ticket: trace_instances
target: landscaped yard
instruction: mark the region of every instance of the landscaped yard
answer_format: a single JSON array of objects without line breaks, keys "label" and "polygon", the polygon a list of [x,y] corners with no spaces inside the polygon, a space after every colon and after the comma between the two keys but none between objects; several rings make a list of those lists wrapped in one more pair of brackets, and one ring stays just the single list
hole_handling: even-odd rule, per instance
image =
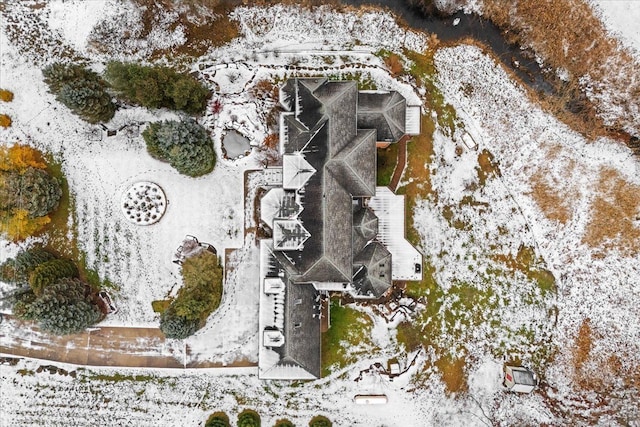
[{"label": "landscaped yard", "polygon": [[[193,1],[179,13],[160,6],[168,2],[90,2],[54,0],[42,3],[11,1],[4,5],[0,44],[2,86],[14,92],[14,100],[0,105],[12,120],[11,128],[0,129],[0,144],[26,143],[50,154],[49,171],[62,181],[62,199],[45,230],[33,240],[77,262],[81,279],[108,290],[119,310],[97,326],[154,327],[182,285],[179,266],[172,262],[177,248],[188,234],[215,246],[226,268],[220,305],[194,337],[184,341],[139,337],[135,357],[183,356],[181,363],[216,369],[190,370],[42,368],[44,362],[2,360],[0,420],[17,425],[70,423],[202,425],[213,411],[224,411],[233,422],[246,409],[258,411],[265,426],[285,417],[300,426],[321,413],[339,425],[547,425],[631,422],[637,419],[639,316],[636,307],[638,277],[638,161],[627,148],[606,139],[588,141],[546,112],[489,56],[471,45],[440,45],[425,36],[398,26],[389,14],[370,11],[336,12],[327,7],[308,9],[285,5],[237,8],[227,16],[222,8],[198,9],[207,19],[186,18]],[[424,253],[423,281],[407,283],[402,305],[415,304],[391,320],[387,308],[331,304],[331,329],[322,336],[323,378],[309,383],[258,380],[255,367],[222,368],[218,366],[257,363],[259,267],[256,240],[245,190],[244,173],[274,160],[262,144],[269,135],[277,135],[274,97],[260,94],[260,89],[294,76],[319,76],[358,80],[361,89],[398,90],[412,105],[423,104],[422,133],[408,141],[407,166],[398,191],[406,196],[407,238]],[[213,172],[194,178],[179,174],[172,166],[149,155],[141,134],[152,122],[183,119],[182,113],[125,104],[104,127],[87,124],[49,93],[40,69],[49,61],[85,62],[98,73],[113,56],[143,63],[158,61],[194,75],[214,94],[197,122],[209,131],[218,158]],[[138,181],[154,182],[161,187],[168,201],[164,215],[155,225],[136,226],[121,211],[123,193]],[[534,394],[516,397],[500,388],[503,362],[531,365],[544,382]],[[0,324],[0,344],[47,348],[47,335],[29,330],[17,331],[13,319]],[[222,159],[221,135],[232,127],[251,142],[252,154],[236,161]],[[61,355],[80,354],[93,343],[109,339],[98,328],[59,346]],[[395,168],[397,146],[378,150],[378,183],[386,186]],[[393,379],[370,366],[401,359],[406,372]],[[386,394],[388,403],[379,407],[354,405],[356,394]],[[13,256],[27,243],[1,242],[0,261]],[[468,147],[467,132],[479,147]]]}]

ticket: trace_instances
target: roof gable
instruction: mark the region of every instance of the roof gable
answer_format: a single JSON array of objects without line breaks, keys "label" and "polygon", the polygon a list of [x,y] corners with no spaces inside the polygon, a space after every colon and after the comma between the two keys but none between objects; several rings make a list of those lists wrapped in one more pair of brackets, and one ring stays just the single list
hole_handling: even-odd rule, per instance
[{"label": "roof gable", "polygon": [[406,114],[406,100],[398,92],[360,92],[358,96],[358,102],[357,125],[359,129],[376,129],[377,133],[377,139],[380,141],[397,141],[405,134]]},{"label": "roof gable", "polygon": [[391,254],[380,242],[370,242],[354,259],[354,276],[353,285],[359,296],[379,297],[383,294],[390,288],[392,283],[391,272]]}]

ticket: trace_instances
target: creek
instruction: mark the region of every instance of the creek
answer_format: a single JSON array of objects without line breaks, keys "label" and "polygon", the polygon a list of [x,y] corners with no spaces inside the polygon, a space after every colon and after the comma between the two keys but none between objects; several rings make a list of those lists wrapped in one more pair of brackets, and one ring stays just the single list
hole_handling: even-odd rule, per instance
[{"label": "creek", "polygon": [[478,15],[459,12],[449,16],[425,15],[412,7],[402,0],[340,0],[342,4],[356,7],[367,6],[374,6],[386,8],[400,18],[410,27],[416,30],[434,34],[443,42],[455,42],[469,37],[490,48],[498,59],[518,76],[522,82],[537,92],[542,92],[546,95],[557,95],[556,87],[552,82],[555,78],[543,69],[535,60],[529,51],[523,50],[518,45],[508,42],[503,31],[490,21]]}]

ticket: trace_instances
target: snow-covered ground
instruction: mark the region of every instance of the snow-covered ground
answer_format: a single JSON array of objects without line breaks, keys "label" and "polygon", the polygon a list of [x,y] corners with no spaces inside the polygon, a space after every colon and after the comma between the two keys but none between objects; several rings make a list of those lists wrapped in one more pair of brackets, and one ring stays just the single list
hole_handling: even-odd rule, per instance
[{"label": "snow-covered ground", "polygon": [[[338,426],[518,425],[565,424],[558,407],[572,407],[572,350],[577,330],[585,318],[590,318],[595,334],[593,354],[615,353],[629,363],[639,365],[640,315],[633,302],[638,300],[640,276],[638,252],[617,236],[591,245],[585,242],[597,198],[616,200],[603,174],[614,174],[617,185],[639,186],[638,161],[626,148],[606,140],[589,143],[532,103],[493,60],[472,46],[444,48],[436,56],[440,89],[479,145],[477,152],[464,147],[458,133],[452,138],[436,130],[431,183],[439,198],[418,201],[414,213],[424,252],[435,268],[434,276],[446,295],[456,280],[480,290],[487,284],[482,280],[498,262],[486,254],[491,251],[514,256],[521,246],[533,247],[557,279],[558,293],[545,294],[518,272],[490,283],[492,308],[476,329],[455,325],[456,337],[442,333],[440,345],[460,338],[451,352],[469,354],[468,393],[448,396],[438,373],[431,374],[427,385],[416,389],[411,376],[428,362],[429,350],[419,353],[413,368],[392,382],[384,375],[370,374],[355,382],[361,371],[398,353],[395,325],[366,309],[374,321],[372,341],[379,350],[326,378],[302,384],[258,380],[254,368],[191,371],[117,370],[122,375],[148,375],[154,378],[108,380],[114,369],[86,369],[71,376],[35,372],[41,362],[20,361],[17,366],[0,365],[0,425],[92,425],[201,425],[211,411],[225,410],[232,420],[244,407],[258,410],[266,426],[283,417],[303,426],[316,414],[326,415]],[[229,362],[240,359],[255,361],[257,350],[257,251],[253,234],[244,235],[245,225],[255,225],[245,216],[243,172],[260,167],[263,154],[256,146],[252,154],[236,162],[220,158],[222,130],[235,125],[257,146],[268,133],[264,114],[273,101],[254,98],[249,91],[260,79],[284,78],[294,73],[288,66],[299,65],[298,74],[352,75],[360,71],[380,88],[399,90],[413,105],[421,101],[410,84],[389,78],[380,59],[372,54],[380,49],[422,51],[427,41],[422,35],[403,30],[386,13],[340,14],[323,7],[310,10],[276,6],[268,8],[237,8],[233,15],[239,22],[242,37],[201,57],[193,67],[213,89],[224,108],[218,116],[208,115],[202,121],[211,129],[219,159],[214,173],[198,179],[187,178],[147,155],[141,136],[119,134],[92,141],[90,127],[71,114],[46,91],[38,66],[0,31],[0,86],[15,92],[14,102],[0,106],[14,121],[13,127],[0,132],[1,143],[26,142],[51,152],[60,160],[74,197],[75,215],[72,221],[89,265],[121,288],[113,293],[121,311],[104,324],[156,326],[150,302],[177,291],[180,278],[171,256],[186,234],[192,234],[224,252],[230,250],[222,304],[201,332],[187,342],[201,360]],[[47,34],[87,56],[97,70],[104,56],[94,53],[85,41],[95,24],[129,25],[120,14],[130,3],[54,1],[32,11],[51,27]],[[518,350],[525,360],[547,347],[562,349],[546,368],[545,380],[552,392],[521,396],[505,393],[499,385],[503,359],[497,353]],[[123,190],[138,179],[156,182],[165,192],[170,204],[162,221],[147,227],[133,226],[121,214],[118,204]],[[532,193],[537,179],[556,190],[570,215],[565,222],[550,219]],[[132,108],[119,111],[108,128],[174,117],[171,113]],[[478,153],[486,148],[497,160],[501,174],[478,186]],[[386,393],[390,403],[379,408],[354,405],[354,394]],[[640,415],[636,406],[616,406],[616,411],[637,424]],[[16,254],[17,245],[0,241],[0,261]],[[443,214],[446,207],[471,228],[451,226]],[[533,341],[520,340],[515,332],[522,327],[533,330]],[[457,301],[444,298],[443,307],[454,307]],[[180,37],[168,35],[170,43],[180,43]],[[580,416],[592,413],[575,405]],[[612,417],[601,419],[604,424],[616,423]],[[56,49],[46,61],[56,60]],[[60,365],[69,372],[76,367]]]},{"label": "snow-covered ground", "polygon": [[600,15],[607,29],[620,39],[624,45],[635,50],[637,55],[640,51],[640,26],[637,25],[640,18],[640,2],[633,0],[590,0],[591,4],[600,12]]}]

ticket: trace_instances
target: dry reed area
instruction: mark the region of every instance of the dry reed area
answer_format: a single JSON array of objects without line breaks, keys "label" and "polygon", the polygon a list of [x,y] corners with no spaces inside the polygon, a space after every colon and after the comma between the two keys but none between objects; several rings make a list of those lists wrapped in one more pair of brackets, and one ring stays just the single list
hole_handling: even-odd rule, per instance
[{"label": "dry reed area", "polygon": [[582,241],[593,247],[598,247],[604,250],[619,249],[624,255],[635,256],[640,253],[640,186],[628,182],[617,170],[609,168],[603,168],[598,177],[598,184],[594,191],[596,195],[592,205],[591,218]]},{"label": "dry reed area", "polygon": [[[583,0],[484,0],[484,14],[503,29],[508,30],[513,42],[529,47],[555,69],[565,69],[569,75],[569,80],[564,88],[564,108],[581,112],[586,119],[585,126],[598,124],[599,119],[604,119],[603,130],[613,136],[629,138],[619,131],[640,136],[640,124],[634,120],[640,110],[640,82],[636,77],[640,71],[640,63],[613,38],[608,35],[606,29],[589,4]],[[603,133],[590,131],[591,136]]]},{"label": "dry reed area", "polygon": [[566,156],[561,145],[554,143],[545,143],[543,146],[550,163],[556,164],[554,174],[543,165],[531,174],[531,195],[547,219],[558,222],[564,225],[573,220],[573,207],[577,200],[577,195],[580,189],[570,184],[574,175],[578,172],[578,166],[575,160]]},{"label": "dry reed area", "polygon": [[[165,12],[169,10],[178,12],[178,17],[172,24],[175,28],[179,25],[185,29],[186,43],[170,51],[162,50],[155,52],[154,56],[158,57],[169,54],[185,55],[197,57],[202,55],[211,47],[217,47],[227,43],[239,34],[236,22],[229,19],[228,13],[231,9],[224,0],[133,0],[143,9],[142,18],[143,30],[139,37],[144,38],[150,33],[160,18]],[[212,15],[216,19],[211,19]]]},{"label": "dry reed area", "polygon": [[572,348],[572,363],[574,371],[574,385],[581,391],[596,391],[602,396],[603,392],[609,393],[621,387],[630,391],[637,389],[640,385],[640,365],[633,363],[623,355],[613,353],[609,350],[598,349],[598,342],[604,338],[599,333],[593,330],[590,319],[586,318],[582,322]]}]

